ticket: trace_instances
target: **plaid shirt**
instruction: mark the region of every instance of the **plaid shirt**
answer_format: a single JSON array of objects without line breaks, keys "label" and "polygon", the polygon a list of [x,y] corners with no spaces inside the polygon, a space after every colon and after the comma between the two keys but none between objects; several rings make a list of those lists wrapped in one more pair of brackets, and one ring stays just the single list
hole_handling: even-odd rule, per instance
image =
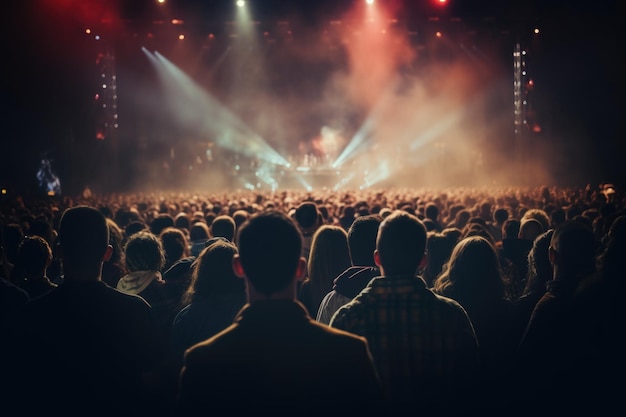
[{"label": "plaid shirt", "polygon": [[450,396],[450,390],[462,391],[469,387],[479,368],[478,343],[472,324],[465,310],[454,300],[434,294],[421,277],[405,276],[375,277],[356,298],[339,309],[332,317],[330,326],[366,337],[378,371],[387,395],[393,404],[436,404]]}]

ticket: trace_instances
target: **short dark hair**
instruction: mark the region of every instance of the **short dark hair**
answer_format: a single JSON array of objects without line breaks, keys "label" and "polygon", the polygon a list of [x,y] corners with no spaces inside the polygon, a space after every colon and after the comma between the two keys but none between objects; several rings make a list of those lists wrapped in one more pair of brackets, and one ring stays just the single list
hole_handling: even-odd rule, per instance
[{"label": "short dark hair", "polygon": [[312,202],[303,202],[295,209],[294,217],[298,225],[305,229],[312,227],[319,222],[321,215],[318,209],[316,204]]},{"label": "short dark hair", "polygon": [[59,224],[58,241],[62,251],[62,255],[64,264],[71,264],[78,267],[92,267],[103,261],[103,257],[107,250],[109,243],[109,228],[104,215],[97,209],[87,206],[77,206],[66,209],[63,213]]},{"label": "short dark hair", "polygon": [[417,216],[402,210],[396,210],[383,220],[379,227],[376,243],[381,265],[386,275],[412,274],[416,273],[424,255],[427,243],[427,230],[423,223]]},{"label": "short dark hair", "polygon": [[231,216],[227,215],[218,215],[212,222],[210,226],[211,236],[214,237],[223,237],[229,240],[233,242],[236,229],[236,225],[235,221]]},{"label": "short dark hair", "polygon": [[39,273],[48,266],[52,259],[52,251],[46,239],[38,235],[33,235],[24,238],[24,239],[20,244],[18,250],[18,255],[16,265],[24,271],[29,277],[33,274]]},{"label": "short dark hair", "polygon": [[273,210],[255,213],[241,225],[237,235],[237,244],[241,265],[249,281],[257,291],[269,295],[286,288],[296,272],[302,249],[302,235],[298,226],[293,219],[282,212]]},{"label": "short dark hair", "polygon": [[376,240],[379,227],[383,219],[379,214],[371,214],[355,218],[348,231],[348,243],[352,265],[357,266],[375,266],[373,254],[376,248]]}]

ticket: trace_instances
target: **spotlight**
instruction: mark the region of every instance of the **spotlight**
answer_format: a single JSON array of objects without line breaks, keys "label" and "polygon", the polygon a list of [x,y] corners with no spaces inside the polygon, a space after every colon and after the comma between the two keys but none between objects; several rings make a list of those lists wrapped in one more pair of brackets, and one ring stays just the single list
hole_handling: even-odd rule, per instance
[{"label": "spotlight", "polygon": [[370,5],[374,4],[374,0],[366,0],[366,2],[369,6]]},{"label": "spotlight", "polygon": [[243,7],[245,5],[245,1],[243,0],[238,0],[236,3],[238,7]]}]

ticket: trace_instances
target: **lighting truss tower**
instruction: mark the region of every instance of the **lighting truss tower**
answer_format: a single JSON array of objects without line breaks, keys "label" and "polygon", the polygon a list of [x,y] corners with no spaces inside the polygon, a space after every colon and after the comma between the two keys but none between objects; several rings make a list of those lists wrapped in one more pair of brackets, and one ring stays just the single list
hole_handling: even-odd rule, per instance
[{"label": "lighting truss tower", "polygon": [[523,88],[522,86],[523,66],[524,68],[521,44],[518,41],[514,46],[513,58],[514,86],[513,96],[514,100],[514,154],[517,162],[519,163],[524,160],[524,151],[525,131],[524,126],[525,122]]}]

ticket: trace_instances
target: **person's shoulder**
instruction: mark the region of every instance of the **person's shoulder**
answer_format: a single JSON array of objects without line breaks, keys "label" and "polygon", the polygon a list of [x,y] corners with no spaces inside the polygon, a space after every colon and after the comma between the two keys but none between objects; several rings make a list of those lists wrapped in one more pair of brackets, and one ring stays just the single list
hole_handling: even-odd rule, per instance
[{"label": "person's shoulder", "polygon": [[189,347],[185,353],[185,361],[187,365],[215,361],[220,361],[229,356],[237,355],[237,350],[232,349],[241,342],[237,338],[236,330],[237,324],[232,324],[216,334],[208,338]]},{"label": "person's shoulder", "polygon": [[331,327],[327,325],[315,321],[311,321],[315,327],[317,327],[318,331],[328,336],[329,339],[333,339],[342,340],[346,342],[351,341],[355,343],[367,343],[365,338],[348,331]]}]

